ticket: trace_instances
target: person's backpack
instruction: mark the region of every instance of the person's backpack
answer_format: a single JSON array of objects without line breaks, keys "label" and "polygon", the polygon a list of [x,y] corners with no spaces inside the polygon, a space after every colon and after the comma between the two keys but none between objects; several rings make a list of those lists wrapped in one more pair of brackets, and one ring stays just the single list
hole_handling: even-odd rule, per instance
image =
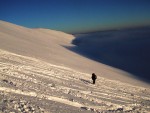
[{"label": "person's backpack", "polygon": [[97,79],[97,76],[94,74],[92,74],[92,79]]}]

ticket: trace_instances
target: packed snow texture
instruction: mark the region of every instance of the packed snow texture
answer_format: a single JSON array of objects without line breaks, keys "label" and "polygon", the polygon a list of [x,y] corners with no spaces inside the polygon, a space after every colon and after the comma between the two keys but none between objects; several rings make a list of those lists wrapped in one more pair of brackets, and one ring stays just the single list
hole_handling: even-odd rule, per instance
[{"label": "packed snow texture", "polygon": [[0,110],[5,113],[12,112],[31,112],[43,113],[41,112],[50,113],[89,113],[96,112],[94,113],[107,112],[150,112],[150,91],[148,88],[138,87],[116,81],[106,79],[102,77],[98,77],[95,85],[92,84],[91,78],[90,74],[83,73],[64,67],[53,65],[43,61],[29,57],[27,57],[0,50]]}]

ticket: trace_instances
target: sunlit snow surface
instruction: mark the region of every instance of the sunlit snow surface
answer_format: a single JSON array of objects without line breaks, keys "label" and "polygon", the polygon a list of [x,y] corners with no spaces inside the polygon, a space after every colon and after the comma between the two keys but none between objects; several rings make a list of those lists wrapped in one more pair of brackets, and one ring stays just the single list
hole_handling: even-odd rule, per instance
[{"label": "sunlit snow surface", "polygon": [[149,104],[150,106],[150,90],[146,88],[138,87],[116,81],[110,80],[101,77],[100,76],[96,82],[96,85],[93,85],[89,74],[81,73],[77,71],[64,67],[54,65],[32,58],[23,56],[0,50],[0,102],[1,100],[0,107],[1,111],[6,112],[14,111],[15,112],[21,111],[22,112],[27,111],[25,112],[32,111],[40,112],[57,113],[61,112],[70,113],[82,113],[99,112],[106,111],[104,112],[119,111],[130,111],[137,112],[135,111],[144,112],[148,112],[150,109]]}]

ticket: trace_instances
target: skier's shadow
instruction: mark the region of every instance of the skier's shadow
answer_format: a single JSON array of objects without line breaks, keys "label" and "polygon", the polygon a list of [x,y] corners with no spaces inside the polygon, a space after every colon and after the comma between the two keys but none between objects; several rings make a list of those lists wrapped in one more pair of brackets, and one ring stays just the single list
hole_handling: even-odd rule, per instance
[{"label": "skier's shadow", "polygon": [[91,80],[79,79],[86,84],[93,84],[89,81]]}]

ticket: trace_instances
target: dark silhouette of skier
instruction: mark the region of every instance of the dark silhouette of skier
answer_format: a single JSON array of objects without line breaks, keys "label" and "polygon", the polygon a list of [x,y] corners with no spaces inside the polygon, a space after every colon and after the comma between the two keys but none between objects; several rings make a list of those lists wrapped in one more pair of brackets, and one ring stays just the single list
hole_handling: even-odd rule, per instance
[{"label": "dark silhouette of skier", "polygon": [[96,73],[92,73],[92,77],[91,77],[93,81],[93,84],[95,84],[95,82],[97,78],[98,77],[94,74]]}]

